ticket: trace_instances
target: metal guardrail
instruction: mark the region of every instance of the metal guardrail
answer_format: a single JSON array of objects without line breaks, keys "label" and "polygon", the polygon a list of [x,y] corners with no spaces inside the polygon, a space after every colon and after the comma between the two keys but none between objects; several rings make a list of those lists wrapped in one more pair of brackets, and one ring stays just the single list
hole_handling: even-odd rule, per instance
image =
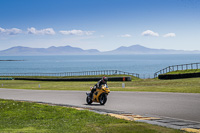
[{"label": "metal guardrail", "polygon": [[[133,73],[127,72],[116,70],[102,70],[100,71],[88,71],[76,72],[72,72],[54,73],[0,73],[0,76],[53,76],[51,77],[57,76],[61,76],[59,77],[66,76],[84,76],[107,75],[127,75],[134,76],[138,78],[152,78],[151,75],[152,74],[146,74],[140,75],[137,73]],[[196,69],[200,69],[200,63],[190,63],[192,64],[187,64],[175,65],[169,66],[154,73],[154,78],[157,78],[159,74],[162,74],[167,73],[173,71],[181,70]]]},{"label": "metal guardrail", "polygon": [[59,77],[66,76],[85,76],[100,75],[129,75],[134,76],[139,78],[139,74],[135,73],[131,73],[117,70],[102,70],[100,71],[89,71],[75,72],[71,72],[55,73],[0,73],[0,76],[61,76]]},{"label": "metal guardrail", "polygon": [[185,64],[177,65],[169,66],[156,72],[155,74],[154,72],[154,78],[158,77],[159,74],[162,74],[167,73],[173,71],[182,70],[195,69],[199,69],[200,67],[200,63],[193,63],[189,64]]}]

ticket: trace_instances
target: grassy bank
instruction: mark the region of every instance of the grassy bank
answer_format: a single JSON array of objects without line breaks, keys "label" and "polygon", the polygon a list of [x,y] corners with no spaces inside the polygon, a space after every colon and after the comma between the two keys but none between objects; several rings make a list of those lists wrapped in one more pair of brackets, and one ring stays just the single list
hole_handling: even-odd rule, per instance
[{"label": "grassy bank", "polygon": [[[170,92],[191,93],[200,93],[200,78],[189,78],[187,79],[166,80],[152,79],[137,79],[130,82],[109,82],[108,80],[108,85],[111,91],[137,91],[158,92]],[[23,89],[32,89],[53,90],[79,90],[88,91],[90,87],[91,86],[92,86],[97,83],[95,82],[58,82],[50,81],[52,82],[46,81],[33,81],[13,80],[0,80],[0,88],[4,88]],[[122,88],[122,83],[125,83],[126,88]],[[39,87],[40,84],[40,89]]]},{"label": "grassy bank", "polygon": [[57,133],[66,132],[66,133],[75,132],[79,133],[80,132],[100,132],[119,133],[130,132],[134,133],[138,132],[153,133],[159,133],[163,132],[170,133],[178,133],[182,131],[161,127],[144,123],[135,122],[127,121],[108,116],[95,113],[87,111],[80,111],[70,108],[55,106],[43,105],[34,103],[22,102],[18,102],[10,100],[0,100],[0,133],[10,133],[39,132],[37,133],[46,132],[53,132]]},{"label": "grassy bank", "polygon": [[187,70],[179,70],[166,73],[164,74],[179,74],[192,73],[199,73],[200,71],[200,69],[189,69]]}]

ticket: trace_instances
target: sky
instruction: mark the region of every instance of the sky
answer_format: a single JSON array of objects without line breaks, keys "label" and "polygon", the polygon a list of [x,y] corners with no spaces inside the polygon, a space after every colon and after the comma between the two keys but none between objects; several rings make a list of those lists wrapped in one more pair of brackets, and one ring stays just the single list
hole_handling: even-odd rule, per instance
[{"label": "sky", "polygon": [[200,0],[0,0],[0,50],[7,49],[16,46],[22,46],[36,48],[47,48],[53,46],[65,46],[69,45],[73,47],[79,47],[83,49],[97,49],[101,51],[107,51],[115,49],[121,46],[129,46],[139,44],[149,48],[164,49],[187,50],[200,50]]}]

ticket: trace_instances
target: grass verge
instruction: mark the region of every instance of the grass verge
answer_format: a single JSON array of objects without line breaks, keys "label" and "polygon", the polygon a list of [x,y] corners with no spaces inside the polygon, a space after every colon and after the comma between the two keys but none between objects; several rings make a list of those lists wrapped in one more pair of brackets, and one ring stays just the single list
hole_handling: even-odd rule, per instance
[{"label": "grass verge", "polygon": [[183,131],[171,129],[144,123],[128,121],[115,118],[107,115],[103,115],[88,111],[87,110],[79,111],[75,109],[63,107],[38,104],[37,103],[21,102],[9,100],[4,100],[0,99],[0,132],[5,133],[12,133],[39,132],[37,133],[45,132],[49,132],[56,133],[60,132],[73,133],[78,132],[76,133],[85,132],[89,133],[92,132],[97,132],[105,133],[103,132],[116,133],[124,133],[128,132],[135,133],[141,132],[150,133],[178,133]]},{"label": "grass verge", "polygon": [[[200,78],[190,78],[186,79],[167,80],[151,79],[140,79],[134,80],[130,82],[109,82],[108,80],[108,85],[111,91],[136,91],[157,92],[170,92],[191,93],[200,93]],[[43,90],[78,90],[87,91],[91,90],[89,88],[95,84],[97,83],[95,82],[67,82],[61,81],[57,82],[53,81],[33,81],[13,80],[0,80],[0,88],[24,89]],[[125,88],[122,88],[122,83],[125,83]]]}]

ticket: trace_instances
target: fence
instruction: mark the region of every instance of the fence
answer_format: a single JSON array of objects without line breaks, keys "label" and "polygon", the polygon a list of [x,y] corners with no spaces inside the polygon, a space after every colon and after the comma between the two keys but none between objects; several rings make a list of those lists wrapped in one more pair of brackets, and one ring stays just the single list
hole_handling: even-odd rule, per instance
[{"label": "fence", "polygon": [[195,69],[199,69],[200,67],[200,63],[193,63],[189,64],[185,64],[177,65],[169,66],[156,72],[155,74],[154,72],[154,78],[158,77],[159,74],[162,74],[167,73],[173,71],[182,70]]},{"label": "fence", "polygon": [[154,77],[153,73],[147,73],[143,74],[140,74],[140,78],[143,79],[149,79],[154,78]]},{"label": "fence", "polygon": [[66,76],[85,76],[100,75],[129,75],[134,76],[139,78],[139,74],[135,73],[131,73],[117,70],[103,70],[101,71],[89,71],[75,72],[71,72],[55,73],[0,73],[0,76],[61,76],[59,77]]}]

